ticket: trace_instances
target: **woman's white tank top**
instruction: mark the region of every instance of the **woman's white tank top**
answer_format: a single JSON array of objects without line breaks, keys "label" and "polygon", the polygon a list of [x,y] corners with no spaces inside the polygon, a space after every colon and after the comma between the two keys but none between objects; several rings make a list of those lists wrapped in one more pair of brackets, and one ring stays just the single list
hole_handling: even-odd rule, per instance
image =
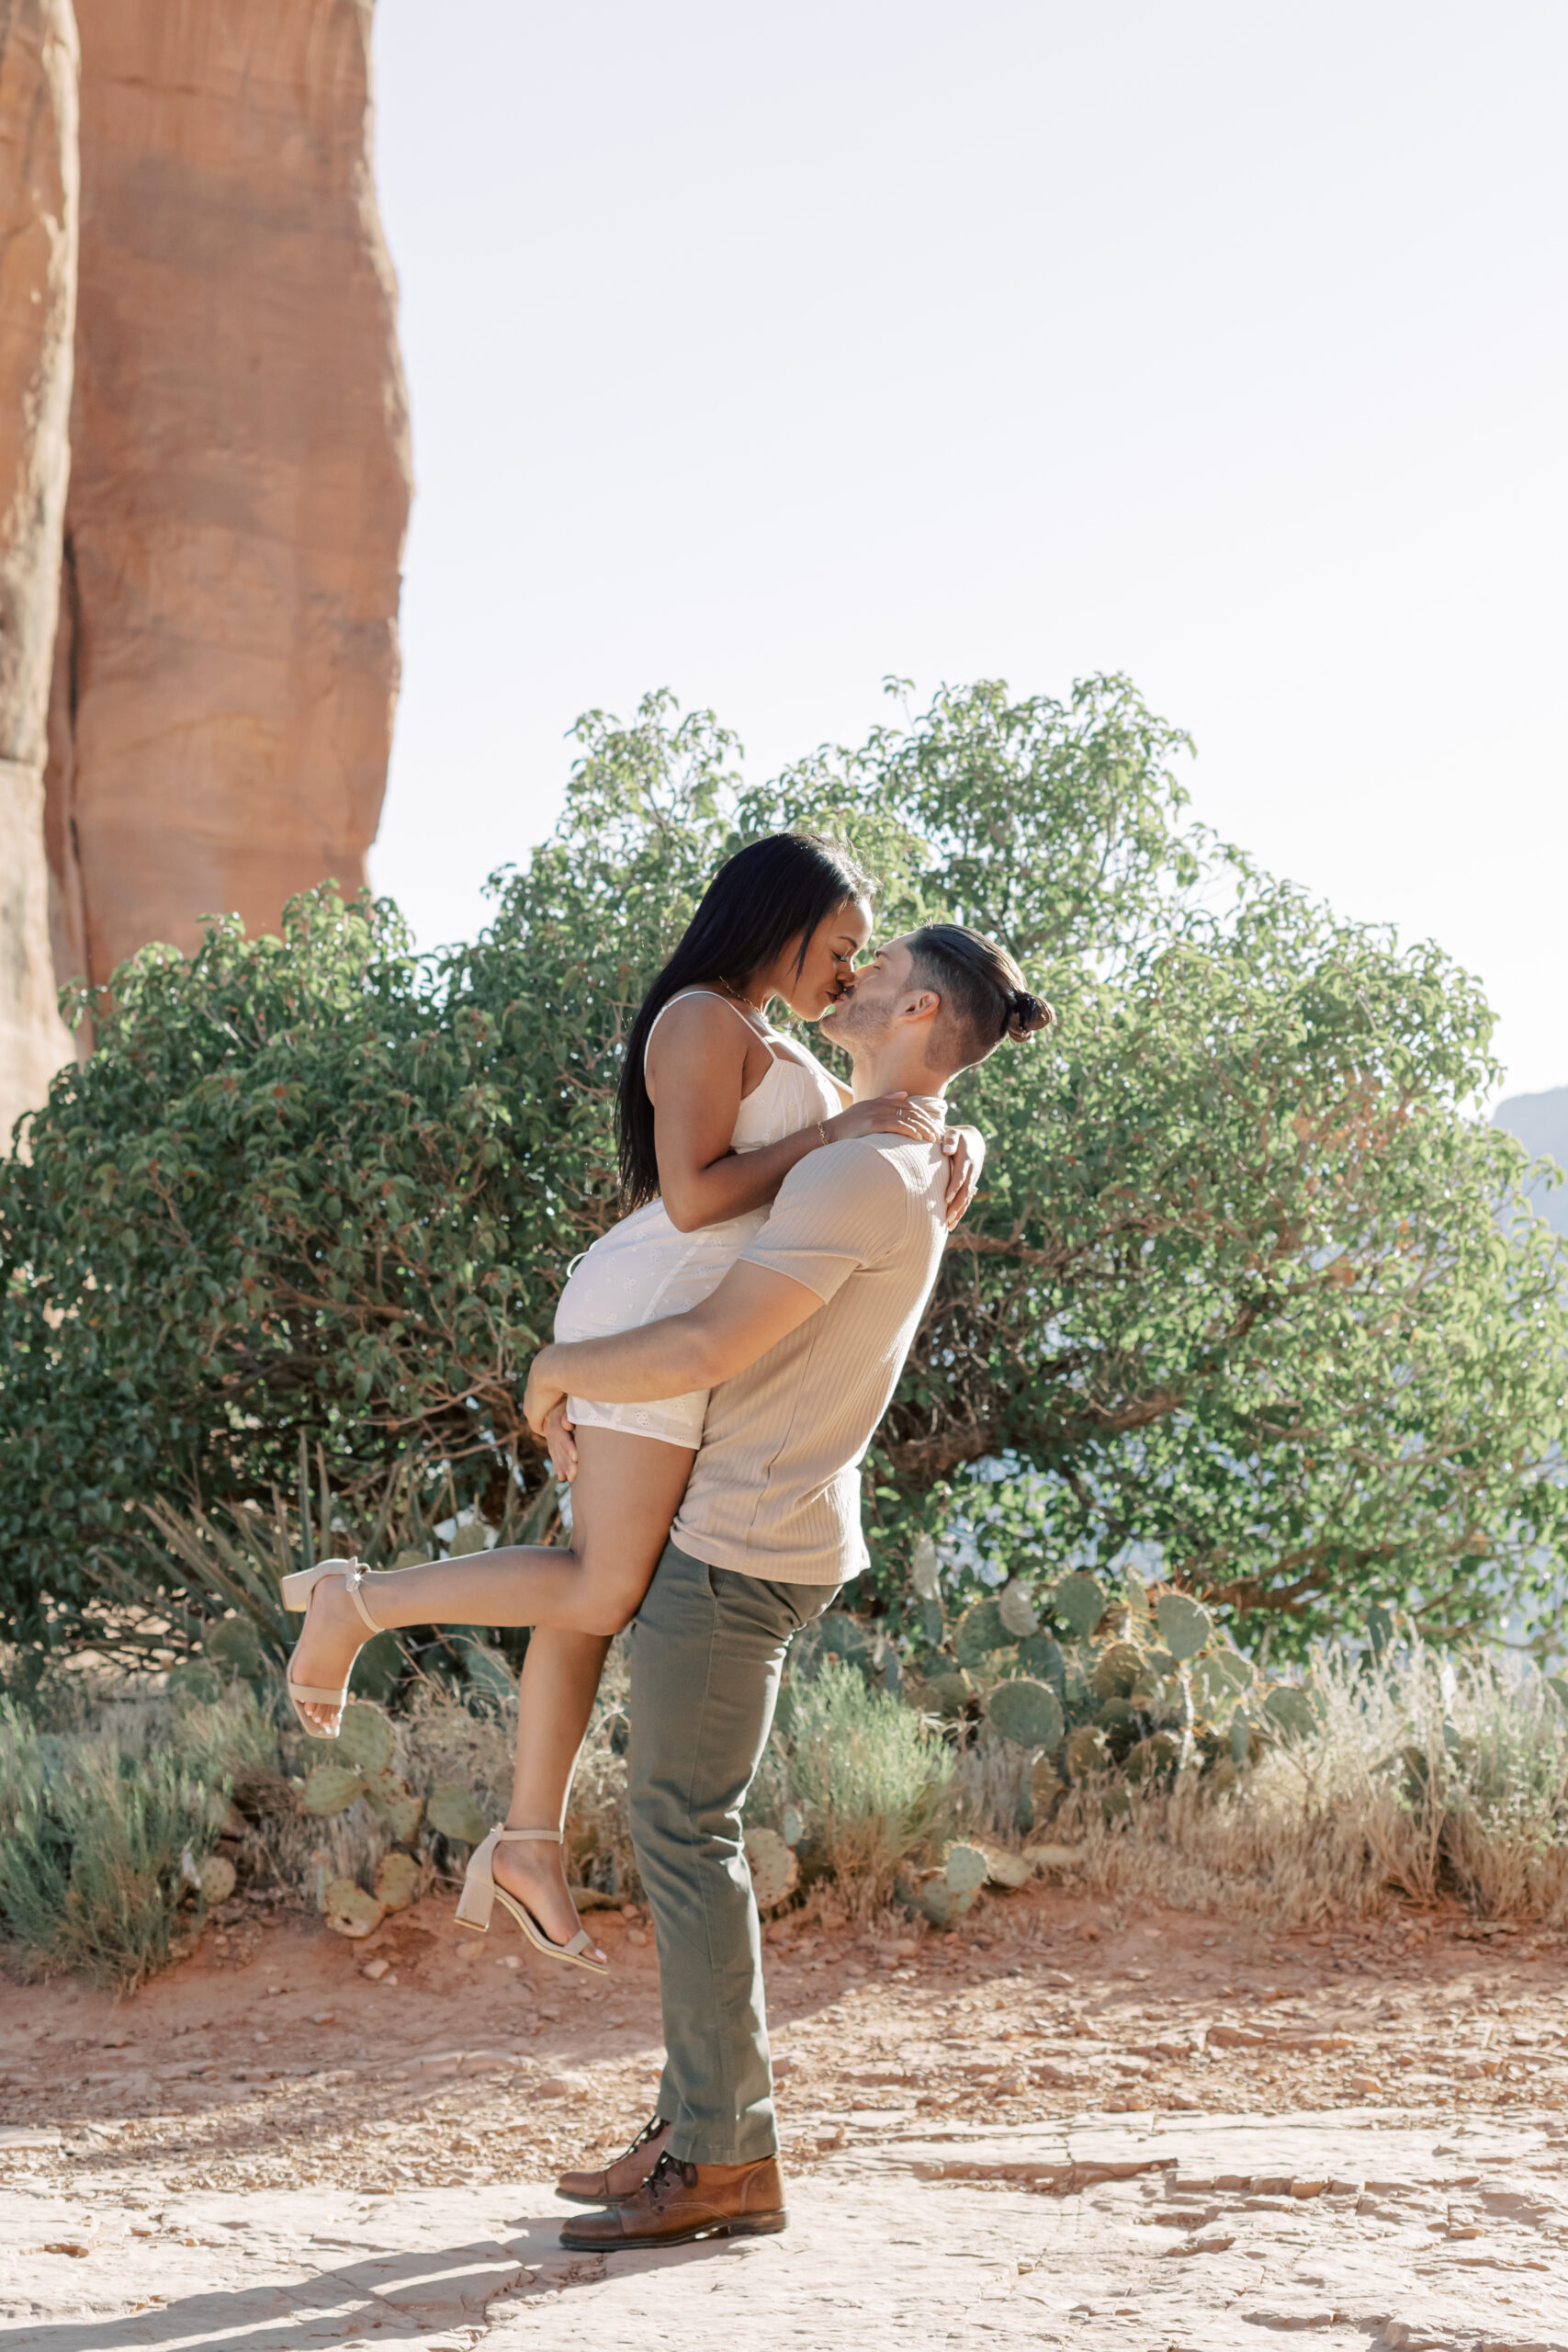
[{"label": "woman's white tank top", "polygon": [[[558,1304],[554,1337],[563,1342],[624,1330],[650,1320],[685,1311],[709,1295],[767,1218],[763,1208],[688,1233],[674,1227],[660,1200],[654,1200],[617,1223],[579,1259]],[[740,1102],[730,1142],[736,1153],[754,1150],[814,1125],[842,1108],[842,1097],[825,1069],[806,1050],[731,1005],[731,1011],[770,1046],[773,1057],[761,1083]],[[664,1012],[685,997],[716,992],[692,989],[671,998],[650,1028],[649,1042]]]}]

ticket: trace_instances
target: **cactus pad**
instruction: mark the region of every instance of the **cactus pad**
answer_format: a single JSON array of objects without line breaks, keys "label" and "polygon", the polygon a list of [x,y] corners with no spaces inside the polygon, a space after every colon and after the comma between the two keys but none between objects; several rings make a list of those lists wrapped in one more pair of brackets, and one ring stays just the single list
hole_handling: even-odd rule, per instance
[{"label": "cactus pad", "polygon": [[1129,1780],[1139,1783],[1152,1775],[1168,1770],[1177,1763],[1179,1753],[1179,1742],[1168,1733],[1158,1732],[1137,1743],[1126,1757],[1123,1768]]},{"label": "cactus pad", "polygon": [[459,1784],[447,1783],[437,1787],[427,1801],[426,1813],[430,1826],[444,1837],[471,1845],[479,1844],[488,1833],[489,1826],[468,1789]]},{"label": "cactus pad", "polygon": [[945,1856],[943,1872],[948,1891],[956,1895],[976,1892],[985,1884],[989,1875],[989,1866],[986,1851],[977,1845],[965,1841],[959,1841],[950,1846]]},{"label": "cactus pad", "polygon": [[1145,1655],[1134,1644],[1114,1640],[1100,1653],[1094,1668],[1092,1686],[1096,1696],[1103,1700],[1129,1697],[1145,1667]]},{"label": "cactus pad", "polygon": [[868,1663],[871,1645],[864,1629],[858,1620],[847,1611],[832,1611],[825,1614],[819,1622],[819,1634],[822,1649],[826,1655],[857,1666]]},{"label": "cactus pad", "polygon": [[1003,1737],[1020,1747],[1053,1751],[1061,1742],[1066,1725],[1063,1712],[1055,1693],[1043,1683],[1022,1678],[1001,1682],[991,1691],[987,1707],[992,1722]]},{"label": "cactus pad", "polygon": [[236,1881],[234,1864],[225,1856],[211,1854],[199,1866],[199,1891],[202,1903],[209,1908],[225,1902],[233,1892]]},{"label": "cactus pad", "polygon": [[186,1659],[170,1670],[165,1684],[171,1697],[186,1702],[205,1704],[216,1704],[223,1696],[223,1684],[213,1666],[205,1659]]},{"label": "cactus pad", "polygon": [[1249,1662],[1235,1652],[1221,1650],[1199,1660],[1193,1670],[1193,1686],[1202,1704],[1212,1712],[1224,1708],[1247,1692],[1253,1686],[1254,1671]]},{"label": "cactus pad", "polygon": [[1050,1600],[1055,1613],[1074,1635],[1082,1638],[1091,1633],[1104,1612],[1107,1603],[1106,1592],[1095,1577],[1081,1572],[1068,1576],[1056,1586]]},{"label": "cactus pad", "polygon": [[1063,1759],[1072,1779],[1077,1781],[1102,1769],[1105,1759],[1103,1737],[1093,1726],[1084,1724],[1069,1734],[1064,1745]]},{"label": "cactus pad", "polygon": [[324,1923],[331,1931],[352,1939],[359,1939],[370,1934],[385,1917],[385,1905],[348,1878],[339,1878],[329,1882],[322,1893],[322,1911]]},{"label": "cactus pad", "polygon": [[962,1617],[955,1631],[953,1645],[959,1663],[965,1668],[978,1668],[989,1657],[1009,1646],[1011,1639],[1003,1623],[997,1600],[987,1597],[974,1603]]},{"label": "cactus pad", "polygon": [[1210,1612],[1199,1603],[1180,1593],[1167,1593],[1158,1600],[1156,1611],[1160,1637],[1176,1660],[1182,1661],[1194,1657],[1213,1637],[1214,1627]]},{"label": "cactus pad", "polygon": [[1016,1578],[1009,1582],[998,1598],[998,1611],[1003,1629],[1017,1640],[1025,1640],[1039,1632],[1039,1618],[1028,1587]]},{"label": "cactus pad", "polygon": [[1002,1848],[987,1845],[981,1849],[987,1862],[989,1883],[1014,1890],[1027,1883],[1033,1874],[1033,1864],[1024,1856]]},{"label": "cactus pad", "polygon": [[503,1657],[486,1642],[467,1637],[458,1646],[458,1653],[467,1682],[475,1694],[494,1705],[505,1705],[516,1696],[516,1681]]},{"label": "cactus pad", "polygon": [[1028,1675],[1054,1685],[1059,1696],[1065,1691],[1066,1668],[1066,1656],[1057,1642],[1048,1634],[1040,1632],[1020,1645],[1020,1660]]},{"label": "cactus pad", "polygon": [[798,1882],[798,1861],[791,1847],[773,1830],[762,1826],[746,1829],[744,1843],[755,1898],[760,1910],[768,1910],[786,1899]]},{"label": "cactus pad", "polygon": [[933,1700],[943,1714],[957,1714],[964,1710],[973,1693],[968,1678],[961,1672],[950,1672],[937,1675],[929,1686]]},{"label": "cactus pad", "polygon": [[384,1855],[377,1868],[374,1882],[374,1898],[389,1912],[407,1907],[418,1894],[421,1875],[418,1863],[411,1854],[394,1851]]},{"label": "cactus pad", "polygon": [[1317,1719],[1310,1700],[1303,1690],[1292,1685],[1281,1685],[1269,1692],[1264,1702],[1263,1712],[1272,1730],[1290,1736],[1298,1736],[1309,1733],[1316,1727]]},{"label": "cactus pad", "polygon": [[344,1709],[337,1741],[337,1755],[344,1763],[355,1766],[367,1780],[386,1770],[390,1764],[393,1749],[392,1729],[387,1716],[378,1708],[360,1702],[353,1702]]},{"label": "cactus pad", "polygon": [[423,1810],[423,1800],[412,1792],[400,1776],[383,1771],[367,1783],[366,1793],[373,1808],[386,1825],[391,1836],[400,1843],[411,1843],[417,1831]]},{"label": "cactus pad", "polygon": [[344,1811],[365,1792],[366,1782],[362,1775],[346,1764],[332,1762],[316,1765],[309,1775],[299,1801],[301,1811],[321,1817],[330,1817]]}]

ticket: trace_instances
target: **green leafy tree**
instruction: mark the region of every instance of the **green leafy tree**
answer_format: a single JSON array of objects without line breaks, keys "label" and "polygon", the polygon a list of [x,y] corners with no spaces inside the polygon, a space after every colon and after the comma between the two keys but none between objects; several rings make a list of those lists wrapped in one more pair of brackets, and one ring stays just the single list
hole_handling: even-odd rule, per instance
[{"label": "green leafy tree", "polygon": [[1489,1012],[1474,982],[1436,950],[1341,922],[1189,823],[1176,766],[1187,744],[1113,676],[1082,682],[1065,703],[983,684],[750,789],[724,729],[655,695],[629,726],[590,714],[559,828],[518,870],[495,876],[495,920],[472,945],[416,957],[392,908],[314,893],[290,909],[280,941],[218,925],[195,958],[148,949],[92,1001],[97,1051],[58,1080],[20,1158],[0,1169],[0,1577],[28,1636],[92,1625],[105,1574],[143,1563],[141,1506],[156,1495],[209,1509],[289,1485],[301,1433],[321,1447],[336,1494],[371,1487],[395,1461],[499,1518],[500,1498],[544,1475],[516,1413],[527,1356],[546,1334],[570,1261],[615,1215],[611,1105],[629,1017],[721,856],[783,822],[842,831],[884,879],[879,928],[949,913],[1008,940],[1062,1015],[1053,1039],[998,1055],[954,1088],[954,1106],[992,1138],[983,1193],[948,1253],[918,1345],[866,1472],[875,1604],[904,1623],[916,1538],[936,1540],[951,1594],[998,1575],[1120,1570],[1134,1556],[1285,1645],[1386,1602],[1441,1634],[1492,1622],[1506,1600],[1538,1616],[1563,1565],[1563,1252],[1537,1220],[1497,1221],[1526,1169],[1520,1150],[1466,1108],[1492,1078]]}]

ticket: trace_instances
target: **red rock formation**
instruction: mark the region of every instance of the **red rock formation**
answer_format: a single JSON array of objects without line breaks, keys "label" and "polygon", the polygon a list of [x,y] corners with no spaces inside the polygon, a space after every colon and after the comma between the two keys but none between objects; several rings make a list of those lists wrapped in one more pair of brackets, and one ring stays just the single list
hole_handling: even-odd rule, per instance
[{"label": "red rock formation", "polygon": [[394,333],[395,287],[375,206],[370,152],[369,0],[77,0],[83,53],[81,275],[69,501],[50,731],[48,819],[57,971],[98,979],[149,939],[192,947],[203,912],[237,910],[253,929],[273,928],[287,896],[328,876],[356,888],[380,810],[398,671],[399,567],[410,494],[406,401]]},{"label": "red rock formation", "polygon": [[77,57],[70,0],[14,0],[0,21],[0,1152],[7,1149],[14,1119],[43,1100],[51,1075],[71,1053],[70,1038],[57,1014],[50,950],[48,879],[43,836],[45,728],[66,492],[75,287]]}]

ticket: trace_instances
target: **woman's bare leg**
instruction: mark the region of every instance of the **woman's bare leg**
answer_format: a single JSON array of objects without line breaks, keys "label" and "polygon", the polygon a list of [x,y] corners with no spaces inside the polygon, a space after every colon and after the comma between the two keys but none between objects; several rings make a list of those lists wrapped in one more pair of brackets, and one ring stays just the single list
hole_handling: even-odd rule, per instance
[{"label": "woman's bare leg", "polygon": [[[570,1550],[543,1546],[512,1546],[403,1569],[368,1574],[360,1587],[371,1614],[381,1627],[399,1628],[427,1623],[549,1626],[582,1634],[611,1635],[628,1623],[649,1583],[689,1476],[695,1450],[616,1430],[584,1426],[577,1430],[578,1471],[572,1488],[573,1541]],[[340,1688],[367,1634],[340,1578],[323,1580],[313,1594],[293,1668],[296,1680],[324,1689]],[[306,1713],[329,1736],[336,1724],[333,1709],[306,1706]]]},{"label": "woman's bare leg", "polygon": [[[625,1433],[586,1427],[577,1431],[578,1466],[572,1487],[573,1547],[591,1564],[614,1552],[620,1557],[615,1579],[620,1603],[635,1607],[647,1589],[689,1476],[694,1452]],[[530,1642],[522,1674],[513,1802],[505,1817],[509,1826],[554,1827],[563,1825],[573,1775],[597,1690],[610,1634],[539,1623]],[[512,1844],[497,1849],[494,1875],[529,1909],[547,1935],[558,1942],[568,1940],[579,1924],[568,1888],[563,1849],[539,1844]]]},{"label": "woman's bare leg", "polygon": [[[509,1827],[549,1828],[563,1825],[575,1767],[592,1708],[611,1637],[541,1626],[531,1637],[521,1677],[517,1746],[513,1797],[505,1817]],[[568,1888],[564,1849],[544,1844],[504,1844],[495,1850],[493,1868],[496,1880],[526,1906],[548,1936],[559,1943],[570,1939],[579,1924]]]}]

